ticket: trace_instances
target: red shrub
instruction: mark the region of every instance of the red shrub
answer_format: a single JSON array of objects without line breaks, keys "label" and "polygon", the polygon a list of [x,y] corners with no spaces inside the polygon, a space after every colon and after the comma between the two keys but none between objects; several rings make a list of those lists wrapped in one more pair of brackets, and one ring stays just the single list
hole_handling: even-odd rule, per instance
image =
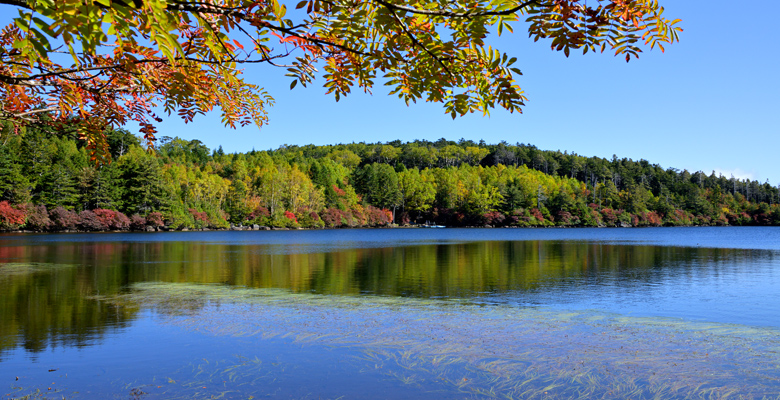
[{"label": "red shrub", "polygon": [[288,211],[284,211],[284,216],[288,219],[297,223],[297,219],[293,212]]},{"label": "red shrub", "polygon": [[506,216],[502,213],[498,211],[494,211],[483,214],[486,224],[493,226],[501,226],[506,219]]},{"label": "red shrub", "polygon": [[17,229],[22,226],[25,222],[25,218],[26,216],[24,210],[11,206],[8,201],[2,201],[0,204],[0,229]]},{"label": "red shrub", "polygon": [[722,214],[717,218],[716,223],[719,226],[725,226],[729,224],[729,222],[725,215]]},{"label": "red shrub", "polygon": [[117,211],[105,209],[96,209],[92,211],[96,217],[105,228],[103,229],[120,230],[124,230],[128,229],[130,225],[130,221],[128,217],[122,213]]},{"label": "red shrub", "polygon": [[193,217],[195,221],[209,222],[208,216],[206,212],[200,212],[192,208],[187,209]]},{"label": "red shrub", "polygon": [[60,206],[49,212],[49,217],[52,223],[52,227],[56,230],[66,230],[75,229],[79,223],[79,217],[75,212],[71,211]]},{"label": "red shrub", "polygon": [[193,208],[189,208],[188,211],[192,216],[195,222],[195,226],[199,228],[206,227],[211,225],[209,218],[206,212],[200,212]]},{"label": "red shrub", "polygon": [[632,226],[638,226],[639,222],[639,220],[638,216],[633,214],[629,214],[631,219],[631,222]]},{"label": "red shrub", "polygon": [[271,216],[269,210],[265,207],[259,206],[248,215],[247,220],[253,220],[259,217],[267,217]]},{"label": "red shrub", "polygon": [[544,217],[541,212],[538,208],[534,208],[530,210],[531,215],[538,221],[540,222],[544,221]]},{"label": "red shrub", "polygon": [[756,212],[757,213],[753,215],[753,219],[756,224],[761,225],[771,225],[771,217],[768,213],[764,213]]},{"label": "red shrub", "polygon": [[103,229],[109,229],[114,218],[115,211],[106,209],[96,209],[92,211],[99,222],[106,228]]},{"label": "red shrub", "polygon": [[343,196],[346,194],[344,190],[339,188],[338,186],[334,185],[332,185],[332,187],[335,193],[339,196]]},{"label": "red shrub", "polygon": [[648,225],[653,226],[661,226],[663,223],[662,219],[654,210],[653,212],[649,212],[645,214],[645,218],[647,222]]},{"label": "red shrub", "polygon": [[84,230],[89,231],[99,231],[106,230],[109,228],[96,213],[90,210],[84,210],[78,214],[79,227]]},{"label": "red shrub", "polygon": [[48,211],[44,205],[33,206],[31,204],[27,206],[28,212],[26,223],[26,228],[31,230],[40,231],[45,231],[51,228],[52,222],[49,217]]},{"label": "red shrub", "polygon": [[112,221],[111,228],[115,230],[125,230],[129,229],[131,221],[126,215],[120,212],[116,212]]},{"label": "red shrub", "polygon": [[602,217],[603,215],[603,220],[606,224],[611,225],[615,225],[618,219],[618,216],[616,215],[614,210],[610,208],[605,208],[601,210]]},{"label": "red shrub", "polygon": [[358,205],[354,208],[353,208],[349,214],[352,216],[352,220],[349,226],[363,226],[368,225],[368,216],[366,211],[362,205]]},{"label": "red shrub", "polygon": [[389,210],[385,210],[369,205],[365,208],[364,212],[366,215],[366,224],[370,226],[379,226],[386,225],[392,222],[392,214]]},{"label": "red shrub", "polygon": [[335,208],[328,208],[322,213],[321,217],[327,227],[340,227],[344,224],[346,219],[345,212],[339,209]]},{"label": "red shrub", "polygon": [[[560,225],[571,225],[579,222],[579,219],[575,217],[569,212],[561,210],[562,211],[558,211],[557,216],[557,220],[559,221]],[[575,221],[576,218],[576,223]]]},{"label": "red shrub", "polygon": [[146,223],[146,219],[138,214],[133,214],[130,218],[130,228],[133,230],[144,230]]},{"label": "red shrub", "polygon": [[160,227],[164,226],[164,220],[162,214],[159,212],[150,212],[146,217],[146,225],[152,226],[155,227]]}]

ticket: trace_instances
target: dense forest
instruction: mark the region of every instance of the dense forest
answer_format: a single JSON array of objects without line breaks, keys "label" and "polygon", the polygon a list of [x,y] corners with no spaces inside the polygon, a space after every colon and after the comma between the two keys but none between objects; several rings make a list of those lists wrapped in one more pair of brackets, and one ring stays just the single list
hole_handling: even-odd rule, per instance
[{"label": "dense forest", "polygon": [[489,144],[467,140],[337,144],[326,146],[286,146],[273,150],[230,154],[207,148],[200,141],[163,137],[152,151],[142,148],[139,138],[124,130],[106,132],[112,162],[95,165],[84,142],[75,133],[41,124],[16,135],[6,129],[0,136],[0,230],[65,231],[207,229],[252,227],[305,228],[435,224],[450,226],[539,227],[568,226],[780,225],[779,189],[765,183],[670,168],[615,156],[611,160],[557,151],[545,151],[528,144]]}]

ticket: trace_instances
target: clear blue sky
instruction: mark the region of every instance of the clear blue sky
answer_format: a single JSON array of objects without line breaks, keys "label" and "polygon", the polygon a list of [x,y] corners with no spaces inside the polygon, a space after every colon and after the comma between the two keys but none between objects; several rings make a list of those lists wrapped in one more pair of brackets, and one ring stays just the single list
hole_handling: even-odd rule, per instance
[{"label": "clear blue sky", "polygon": [[408,107],[379,86],[372,97],[358,92],[337,103],[332,96],[325,95],[321,79],[308,88],[297,87],[291,91],[284,70],[258,66],[247,66],[247,80],[265,87],[277,101],[270,111],[270,124],[260,129],[254,126],[235,130],[222,127],[218,113],[196,118],[195,123],[185,124],[172,115],[159,126],[159,135],[201,140],[212,149],[221,145],[226,152],[273,149],[285,144],[325,144],[444,138],[531,143],[542,149],[567,151],[586,156],[643,158],[666,168],[711,171],[780,185],[780,76],[780,45],[772,12],[778,3],[774,0],[758,0],[738,6],[733,1],[717,0],[702,1],[660,0],[668,17],[683,19],[681,42],[667,48],[666,54],[654,49],[627,63],[611,54],[573,54],[568,60],[562,53],[550,51],[549,42],[532,42],[519,24],[514,34],[493,43],[517,58],[524,75],[518,79],[529,99],[522,115],[496,110],[488,117],[474,114],[452,120],[439,104],[419,103]]}]

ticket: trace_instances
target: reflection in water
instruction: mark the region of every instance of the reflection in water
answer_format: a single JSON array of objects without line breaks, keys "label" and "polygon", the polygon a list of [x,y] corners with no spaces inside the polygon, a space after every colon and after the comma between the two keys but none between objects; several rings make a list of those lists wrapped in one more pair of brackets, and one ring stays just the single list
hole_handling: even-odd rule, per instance
[{"label": "reflection in water", "polygon": [[[584,241],[502,241],[349,249],[314,252],[283,244],[258,245],[183,241],[151,242],[61,242],[37,244],[16,241],[0,247],[0,333],[0,351],[21,346],[34,353],[55,345],[79,346],[131,321],[139,311],[132,308],[111,306],[92,298],[126,292],[130,285],[142,282],[215,283],[254,288],[282,288],[297,292],[328,294],[466,298],[479,302],[530,305],[559,305],[647,315],[677,316],[780,327],[780,322],[771,307],[776,301],[773,286],[778,280],[773,270],[778,254],[769,250],[693,248],[604,244]],[[752,292],[739,294],[733,283],[741,282],[753,288]],[[48,265],[50,268],[19,268],[24,265]]]}]

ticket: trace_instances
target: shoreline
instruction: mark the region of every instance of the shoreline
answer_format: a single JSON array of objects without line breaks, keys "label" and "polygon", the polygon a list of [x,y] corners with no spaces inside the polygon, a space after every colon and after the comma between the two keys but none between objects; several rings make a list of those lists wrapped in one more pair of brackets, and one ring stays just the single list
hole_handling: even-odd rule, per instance
[{"label": "shoreline", "polygon": [[72,233],[154,233],[177,232],[202,232],[235,231],[294,231],[372,229],[583,229],[587,228],[606,229],[634,229],[657,228],[704,227],[721,227],[725,228],[744,227],[777,227],[777,225],[673,225],[651,226],[633,226],[629,225],[599,226],[570,225],[566,226],[457,226],[435,227],[416,225],[395,225],[393,226],[315,227],[299,227],[295,228],[259,226],[255,228],[251,226],[237,226],[226,228],[189,228],[177,229],[164,227],[141,230],[134,229],[122,230],[77,230],[79,229],[38,231],[32,230],[16,230],[0,231],[0,234],[14,233],[19,234],[49,234]]}]

